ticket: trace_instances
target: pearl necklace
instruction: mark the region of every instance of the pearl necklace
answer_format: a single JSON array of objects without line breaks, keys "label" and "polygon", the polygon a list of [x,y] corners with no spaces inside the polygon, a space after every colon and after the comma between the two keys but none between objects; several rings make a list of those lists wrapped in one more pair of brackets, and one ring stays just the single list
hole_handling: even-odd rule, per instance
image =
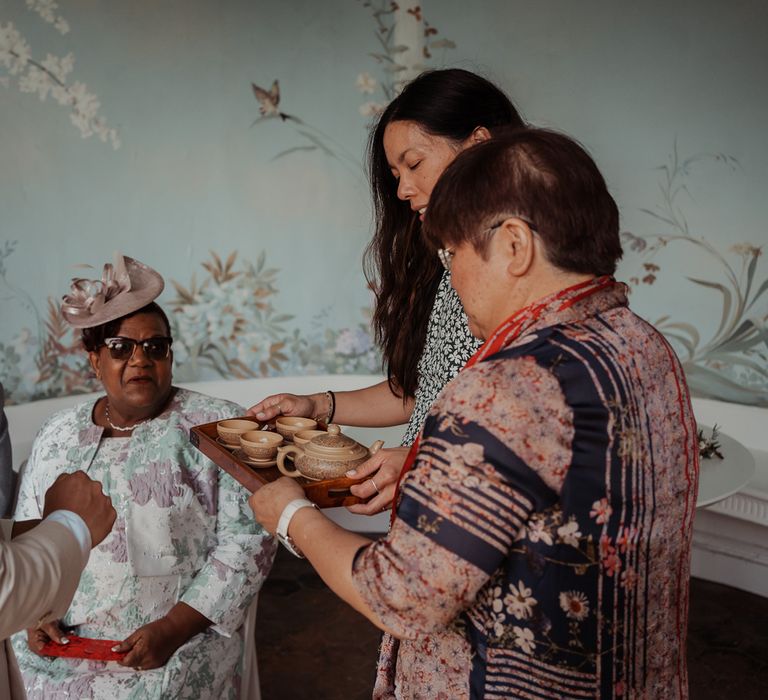
[{"label": "pearl necklace", "polygon": [[133,430],[137,426],[149,421],[151,418],[144,419],[138,422],[131,426],[127,427],[117,425],[112,422],[110,417],[109,410],[109,404],[108,399],[105,404],[105,417],[107,422],[112,429],[118,431],[125,432],[129,432]]}]

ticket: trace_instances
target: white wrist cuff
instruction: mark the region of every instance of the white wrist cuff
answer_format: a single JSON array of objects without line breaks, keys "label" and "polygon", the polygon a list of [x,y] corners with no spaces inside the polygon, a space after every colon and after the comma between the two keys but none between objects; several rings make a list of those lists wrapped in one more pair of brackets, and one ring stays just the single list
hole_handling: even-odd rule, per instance
[{"label": "white wrist cuff", "polygon": [[70,530],[77,540],[82,554],[83,567],[87,564],[92,546],[90,531],[81,517],[77,514],[71,511],[65,510],[56,510],[47,516],[45,520],[59,523],[65,526]]},{"label": "white wrist cuff", "polygon": [[279,519],[276,531],[276,535],[278,539],[291,553],[300,558],[304,556],[289,535],[288,530],[292,519],[296,512],[302,508],[307,507],[317,508],[316,504],[304,498],[295,499],[287,504],[283,510]]}]

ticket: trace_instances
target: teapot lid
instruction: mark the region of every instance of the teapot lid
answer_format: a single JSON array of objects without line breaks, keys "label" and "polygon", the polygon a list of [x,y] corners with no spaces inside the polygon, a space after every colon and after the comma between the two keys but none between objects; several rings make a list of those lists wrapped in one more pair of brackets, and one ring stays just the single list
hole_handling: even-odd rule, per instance
[{"label": "teapot lid", "polygon": [[339,426],[335,424],[328,425],[327,432],[314,437],[303,447],[306,454],[321,458],[339,460],[351,457],[358,457],[368,452],[367,448],[348,436],[342,434]]}]

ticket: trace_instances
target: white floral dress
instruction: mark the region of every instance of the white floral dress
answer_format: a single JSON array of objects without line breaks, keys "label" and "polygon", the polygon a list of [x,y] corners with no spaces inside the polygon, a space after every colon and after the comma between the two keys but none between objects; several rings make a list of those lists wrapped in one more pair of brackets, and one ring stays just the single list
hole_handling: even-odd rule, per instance
[{"label": "white floral dress", "polygon": [[188,443],[190,426],[244,413],[239,406],[179,388],[164,414],[136,429],[130,438],[102,438],[103,429],[91,422],[94,401],[55,414],[38,433],[23,479],[16,515],[17,519],[40,518],[45,491],[60,473],[83,469],[102,484],[119,515],[111,533],[93,552],[63,624],[73,627],[72,633],[87,637],[122,640],[140,627],[159,618],[178,602],[185,602],[215,623],[179,648],[164,667],[140,673],[112,662],[41,658],[29,651],[24,632],[15,636],[13,642],[29,699],[72,698],[236,698],[243,645],[241,628],[247,608],[270,569],[275,550],[274,541],[254,521],[247,504],[247,492]]}]

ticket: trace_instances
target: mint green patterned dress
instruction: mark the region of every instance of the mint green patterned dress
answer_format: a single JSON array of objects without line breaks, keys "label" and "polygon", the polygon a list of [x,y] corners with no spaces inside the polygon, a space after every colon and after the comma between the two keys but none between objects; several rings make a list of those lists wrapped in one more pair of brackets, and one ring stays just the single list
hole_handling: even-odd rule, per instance
[{"label": "mint green patterned dress", "polygon": [[243,650],[242,625],[248,607],[271,567],[276,547],[273,539],[255,523],[247,503],[247,492],[188,443],[190,426],[243,414],[242,407],[179,388],[164,414],[136,428],[131,438],[102,438],[103,429],[92,422],[93,401],[56,413],[38,433],[22,482],[16,519],[40,518],[45,491],[60,473],[82,469],[102,483],[119,516],[111,533],[92,553],[64,623],[80,636],[122,640],[140,627],[163,616],[176,602],[186,602],[215,624],[180,647],[163,668],[138,672],[111,662],[42,658],[29,651],[24,632],[15,636],[13,642],[29,699],[86,698],[195,698],[235,698],[240,685],[239,668]]}]

